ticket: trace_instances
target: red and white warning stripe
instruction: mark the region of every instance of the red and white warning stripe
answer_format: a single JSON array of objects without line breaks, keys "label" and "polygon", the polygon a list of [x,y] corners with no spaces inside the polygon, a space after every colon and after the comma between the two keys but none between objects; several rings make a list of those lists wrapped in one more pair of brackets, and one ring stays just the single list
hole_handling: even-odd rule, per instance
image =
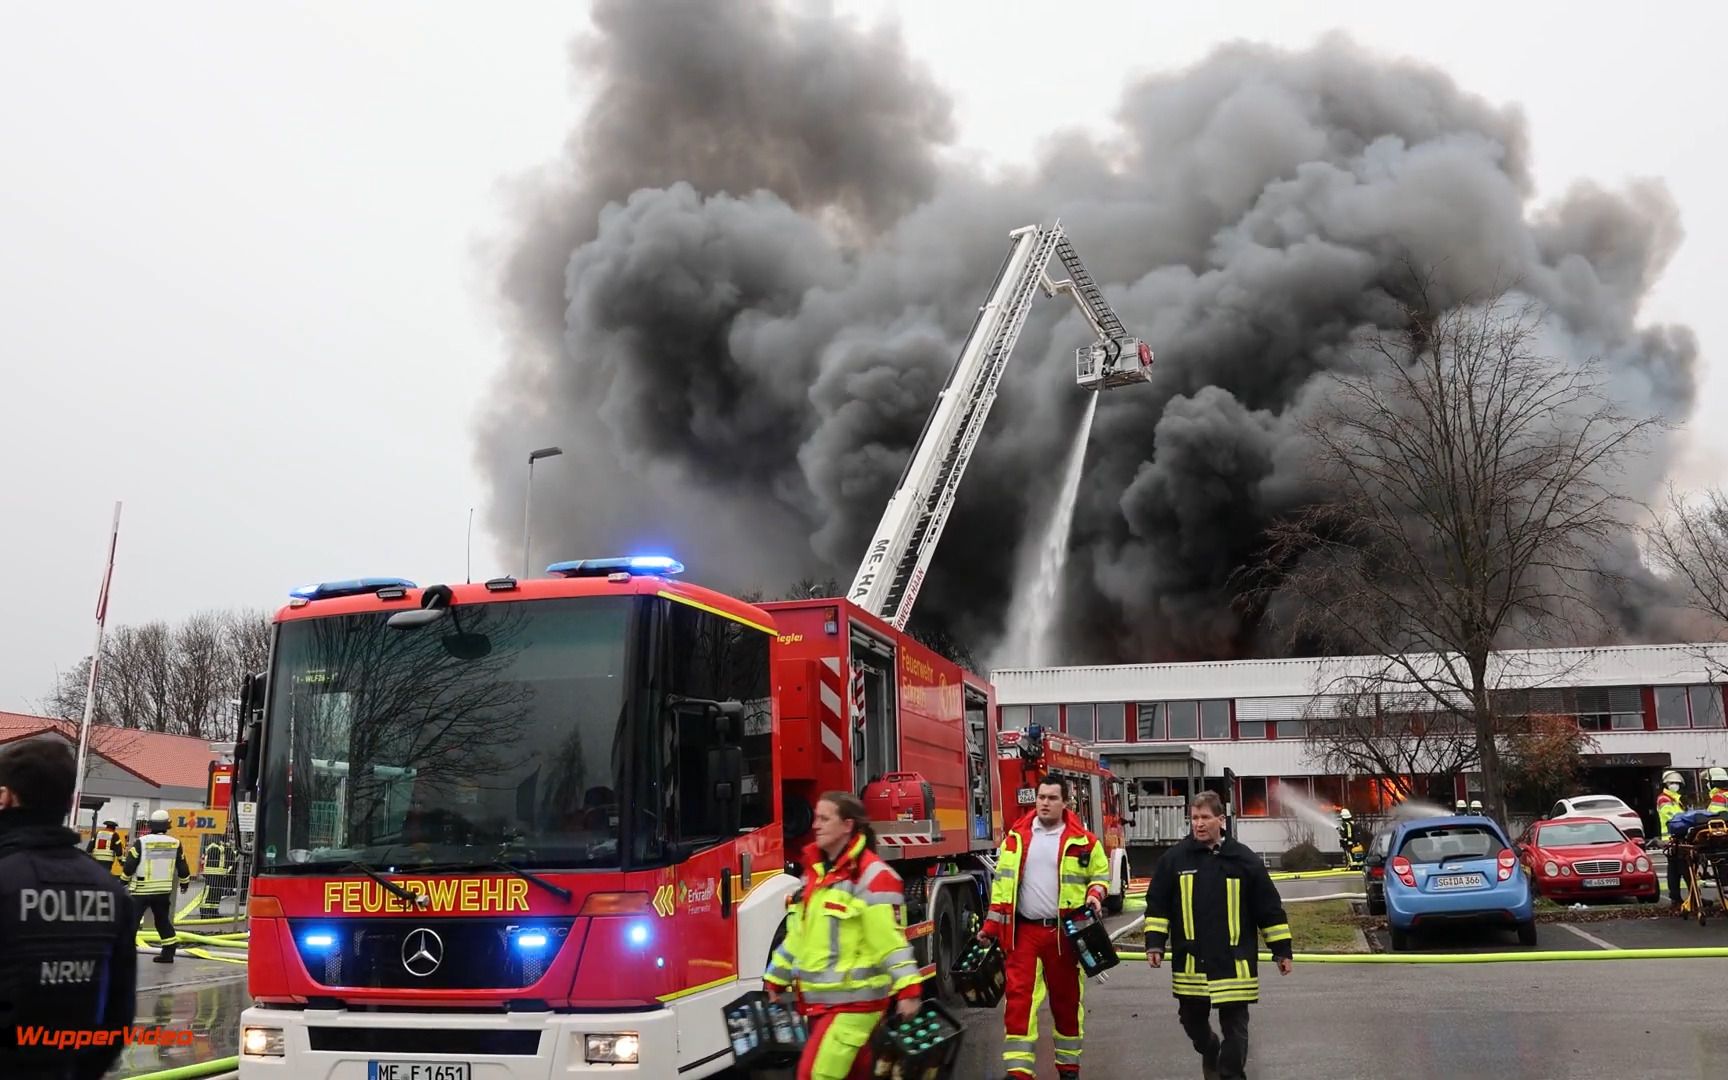
[{"label": "red and white warning stripe", "polygon": [[844,761],[844,743],[841,733],[843,729],[841,689],[843,685],[839,657],[823,657],[818,669],[820,706],[819,726],[820,740],[827,754],[835,761]]},{"label": "red and white warning stripe", "polygon": [[883,845],[894,846],[922,846],[934,844],[935,840],[930,835],[916,834],[886,834],[878,836],[878,842]]}]

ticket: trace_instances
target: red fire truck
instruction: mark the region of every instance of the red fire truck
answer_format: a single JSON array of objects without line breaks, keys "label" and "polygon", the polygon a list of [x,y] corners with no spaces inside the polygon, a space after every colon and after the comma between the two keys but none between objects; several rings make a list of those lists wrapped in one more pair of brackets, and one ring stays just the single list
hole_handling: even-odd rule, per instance
[{"label": "red fire truck", "polygon": [[670,559],[560,563],[553,578],[420,588],[396,579],[338,582],[304,589],[279,613],[272,671],[248,683],[239,783],[258,800],[249,990],[256,1004],[243,1015],[241,1072],[248,1077],[437,1077],[587,1075],[634,1063],[650,1077],[705,1076],[731,1063],[720,1006],[759,981],[798,879],[785,871],[807,842],[814,804],[825,790],[864,791],[883,846],[906,880],[910,932],[944,992],[948,962],[984,901],[989,859],[1004,819],[989,751],[995,740],[991,686],[846,601],[827,599],[752,606],[676,579]]},{"label": "red fire truck", "polygon": [[997,737],[1001,789],[1011,820],[1031,809],[1038,786],[1046,777],[1064,777],[1069,781],[1074,808],[1082,823],[1100,839],[1110,859],[1111,874],[1105,909],[1113,914],[1122,911],[1130,877],[1125,835],[1127,796],[1125,781],[1115,776],[1095,750],[1062,733],[1043,730],[1036,724],[1023,731],[1003,731]]},{"label": "red fire truck", "polygon": [[[862,792],[882,847],[906,881],[908,930],[939,993],[952,994],[947,970],[984,903],[1003,815],[992,688],[903,633],[1007,360],[1037,292],[1070,295],[1098,338],[1077,355],[1077,384],[1092,391],[1146,383],[1151,354],[1117,320],[1058,225],[1019,228],[844,599],[812,599],[755,606],[676,579],[682,567],[665,555],[554,564],[543,578],[421,588],[401,579],[360,579],[305,587],[278,615],[270,672],[245,681],[237,789],[256,805],[249,984],[255,1004],[242,1015],[241,1076],[416,1080],[611,1075],[622,1065],[647,1078],[706,1077],[732,1063],[721,1006],[758,983],[781,930],[816,801],[825,790]],[[1055,258],[1071,276],[1054,283],[1044,269]]]}]

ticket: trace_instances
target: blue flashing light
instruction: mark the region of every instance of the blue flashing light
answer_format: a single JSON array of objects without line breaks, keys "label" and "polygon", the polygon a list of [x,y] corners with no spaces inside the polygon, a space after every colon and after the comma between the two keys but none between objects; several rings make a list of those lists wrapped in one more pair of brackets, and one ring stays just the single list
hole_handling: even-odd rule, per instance
[{"label": "blue flashing light", "polygon": [[631,945],[642,946],[648,942],[650,935],[649,926],[644,922],[636,922],[631,924],[627,931],[627,939]]},{"label": "blue flashing light", "polygon": [[639,555],[624,557],[573,560],[551,564],[547,568],[547,574],[571,578],[609,575],[613,573],[635,573],[656,576],[673,576],[684,572],[685,566],[673,557],[662,555]]},{"label": "blue flashing light", "polygon": [[304,935],[301,940],[304,947],[309,950],[320,951],[332,947],[335,943],[335,934],[327,932],[311,932]]},{"label": "blue flashing light", "polygon": [[291,598],[307,601],[315,601],[347,596],[372,594],[389,589],[409,589],[418,587],[414,582],[400,578],[370,577],[305,585],[290,591]]},{"label": "blue flashing light", "polygon": [[547,945],[549,938],[545,933],[536,931],[520,933],[515,940],[518,948],[525,950],[535,950],[543,948]]}]

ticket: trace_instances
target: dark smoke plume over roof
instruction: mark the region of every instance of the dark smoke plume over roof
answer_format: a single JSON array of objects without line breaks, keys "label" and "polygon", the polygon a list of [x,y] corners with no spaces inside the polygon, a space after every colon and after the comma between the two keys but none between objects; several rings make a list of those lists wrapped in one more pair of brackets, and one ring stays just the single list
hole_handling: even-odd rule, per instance
[{"label": "dark smoke plume over roof", "polygon": [[[508,550],[518,538],[526,450],[556,441],[568,454],[536,478],[536,550],[551,558],[671,548],[701,581],[729,589],[776,588],[802,576],[849,578],[1016,226],[1060,217],[1128,326],[1152,342],[1159,358],[1152,386],[1111,394],[1100,407],[1076,519],[1068,604],[1075,661],[1234,656],[1278,647],[1231,604],[1229,575],[1257,551],[1264,522],[1316,494],[1292,447],[1309,395],[1362,329],[1399,327],[1399,293],[1415,267],[1433,271],[1429,298],[1455,304],[1511,283],[1552,310],[1549,345],[1560,363],[1599,356],[1627,410],[1686,420],[1694,403],[1696,342],[1685,328],[1639,326],[1639,306],[1681,240],[1676,208],[1657,182],[1611,192],[1583,183],[1551,205],[1535,205],[1523,118],[1464,92],[1432,67],[1377,57],[1338,37],[1301,52],[1231,44],[1194,67],[1126,87],[1108,141],[1066,134],[1011,180],[991,180],[944,153],[953,130],[947,97],[893,33],[754,1],[713,5],[601,0],[590,35],[571,49],[576,74],[597,90],[561,161],[519,187],[519,225],[500,275],[512,353],[479,424],[479,460],[495,482],[489,522]],[[1072,383],[1072,350],[1089,335],[1069,308],[1051,300],[1034,309],[945,533],[919,608],[980,644],[1000,631],[1021,536],[1040,522],[1083,399]],[[1669,452],[1659,445],[1626,480],[1634,497],[1654,493]]]}]

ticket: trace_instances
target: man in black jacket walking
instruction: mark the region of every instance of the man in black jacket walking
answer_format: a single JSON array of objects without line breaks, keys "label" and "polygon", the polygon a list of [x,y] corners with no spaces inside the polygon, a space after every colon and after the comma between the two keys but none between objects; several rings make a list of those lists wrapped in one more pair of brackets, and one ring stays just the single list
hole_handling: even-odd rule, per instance
[{"label": "man in black jacket walking", "polygon": [[[1223,834],[1223,805],[1216,794],[1203,790],[1190,803],[1191,834],[1160,858],[1146,893],[1146,951],[1150,967],[1160,968],[1166,951],[1170,954],[1173,989],[1181,1024],[1201,1056],[1206,1080],[1244,1080],[1248,1046],[1248,1006],[1258,1000],[1256,928],[1263,937],[1282,975],[1290,974],[1293,949],[1290,929],[1277,892],[1262,861],[1250,849]],[[1216,1006],[1223,1037],[1211,1030],[1210,1011]]]},{"label": "man in black jacket walking", "polygon": [[29,740],[0,750],[0,1077],[33,1077],[42,1080],[93,1080],[103,1075],[123,1051],[122,1031],[134,1021],[136,956],[132,909],[125,890],[104,867],[80,849],[79,835],[61,824],[72,798],[76,765],[71,750],[59,741]]}]

